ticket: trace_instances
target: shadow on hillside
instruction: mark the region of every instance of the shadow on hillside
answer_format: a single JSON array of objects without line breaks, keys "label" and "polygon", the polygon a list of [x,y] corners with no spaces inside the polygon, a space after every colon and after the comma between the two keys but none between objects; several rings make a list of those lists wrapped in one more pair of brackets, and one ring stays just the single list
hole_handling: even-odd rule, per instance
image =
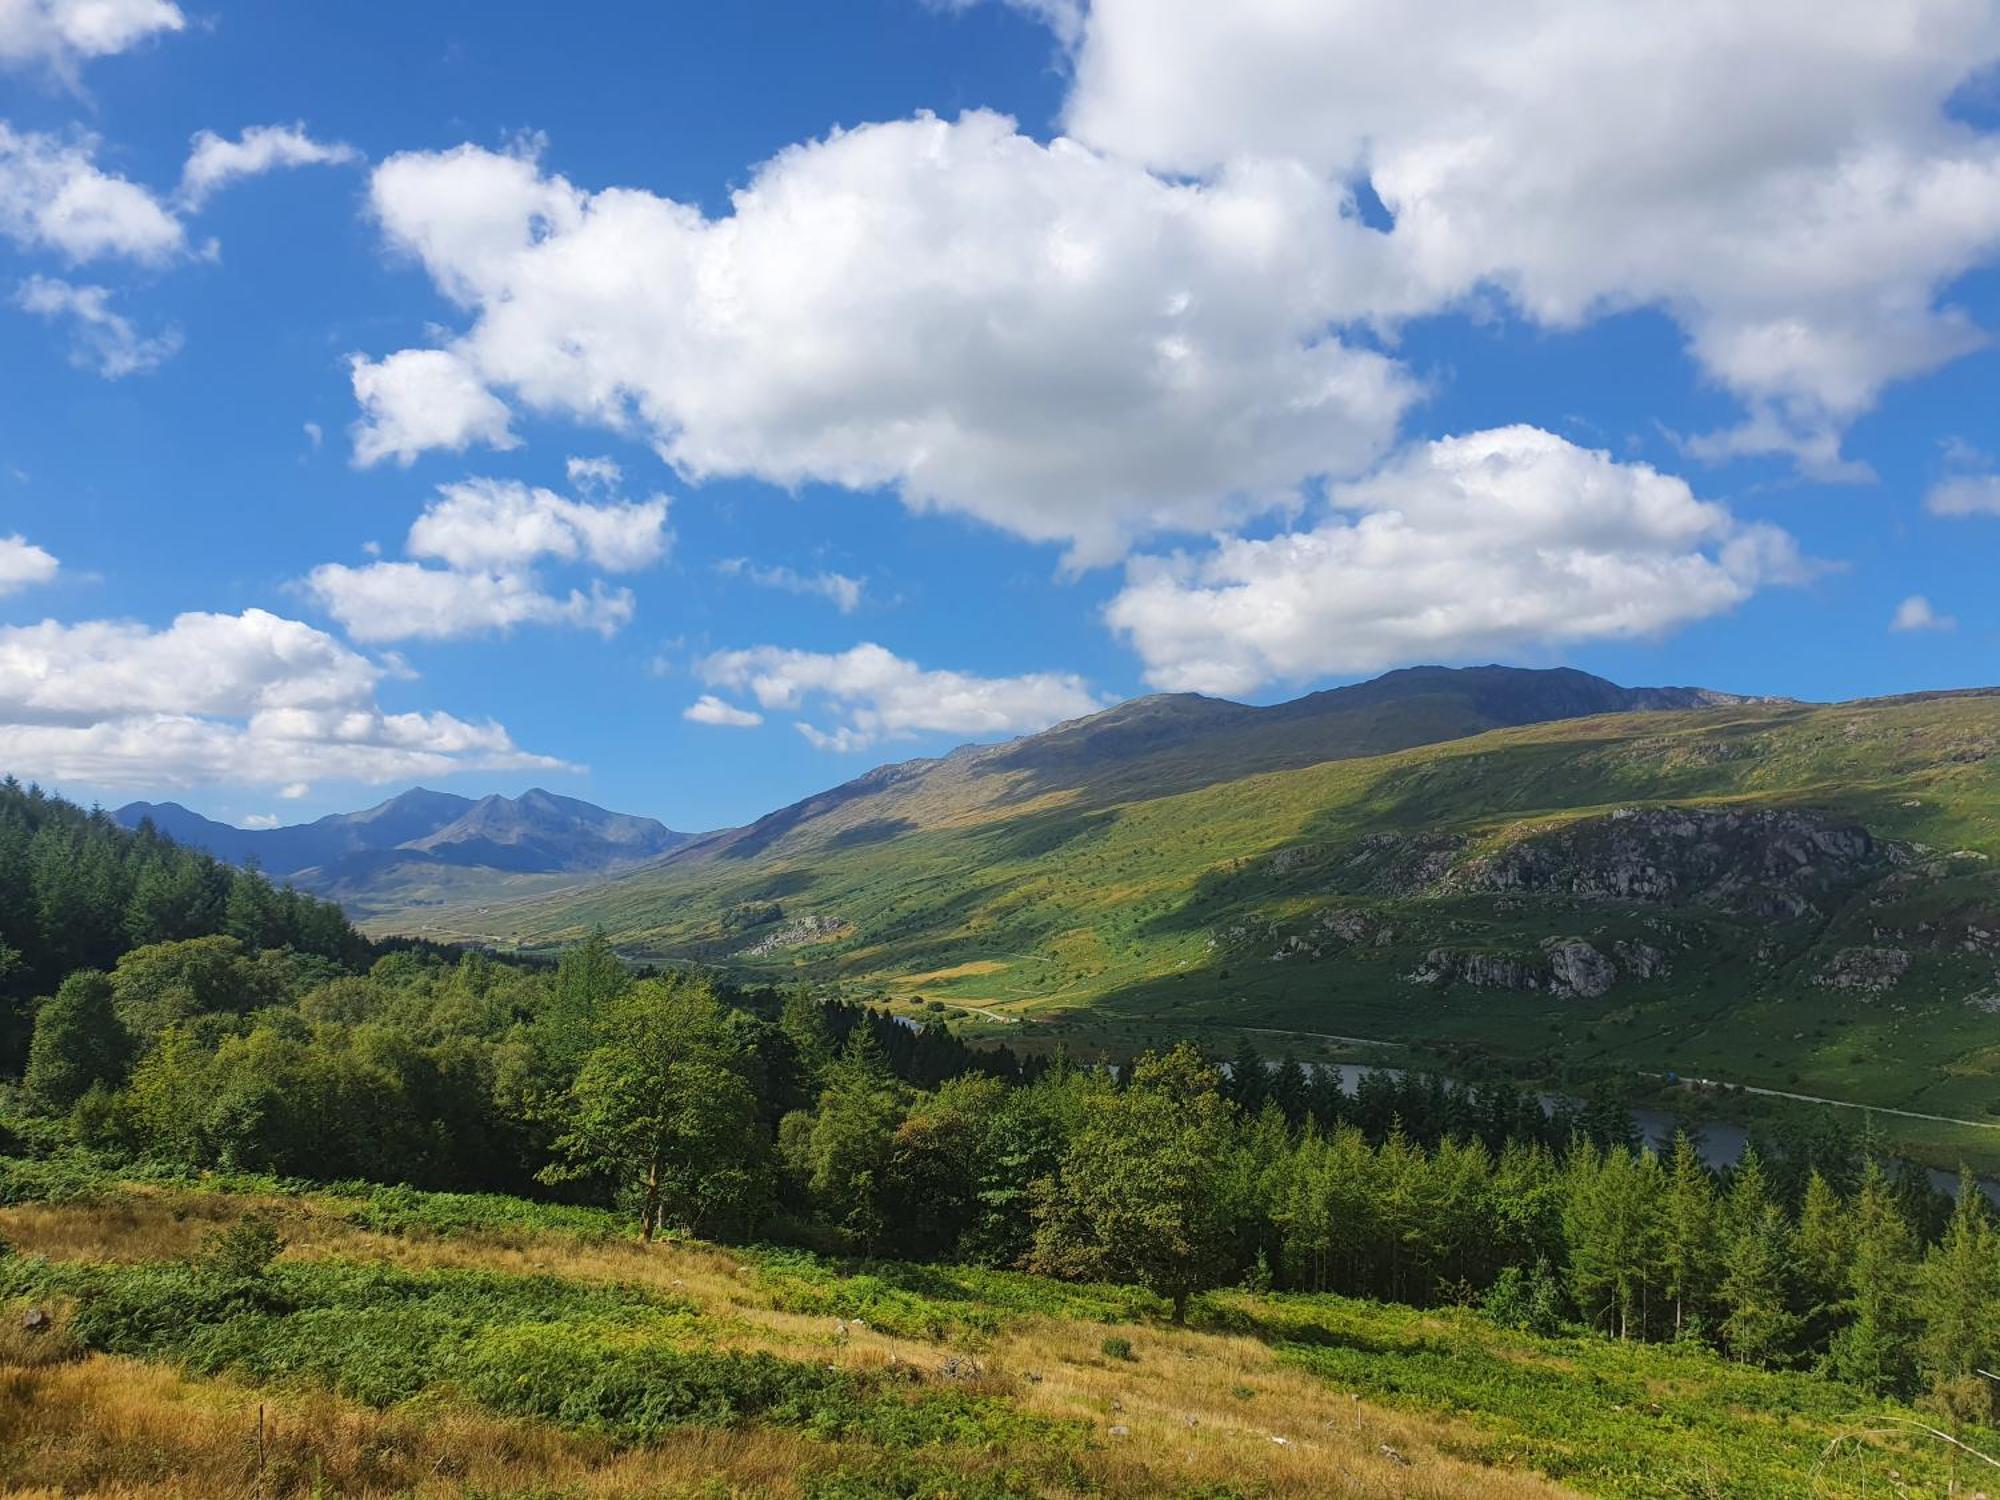
[{"label": "shadow on hillside", "polygon": [[1452,1353],[1457,1345],[1448,1337],[1427,1332],[1374,1336],[1351,1329],[1337,1329],[1306,1317],[1287,1316],[1287,1306],[1281,1301],[1256,1310],[1238,1303],[1219,1302],[1213,1294],[1197,1299],[1190,1313],[1190,1325],[1201,1332],[1253,1338],[1276,1349],[1287,1346],[1345,1350],[1369,1355],[1406,1357],[1431,1353]]},{"label": "shadow on hillside", "polygon": [[872,820],[841,831],[825,841],[823,849],[833,851],[887,842],[905,833],[915,831],[918,826],[913,820],[896,817]]},{"label": "shadow on hillside", "polygon": [[732,895],[729,899],[735,904],[763,901],[777,901],[806,892],[819,882],[819,874],[809,869],[794,869],[775,872],[749,889]]},{"label": "shadow on hillside", "polygon": [[1070,845],[1108,832],[1115,820],[1115,814],[1107,811],[1080,814],[1073,809],[1065,808],[1011,819],[975,834],[974,839],[992,861],[1038,859]]}]

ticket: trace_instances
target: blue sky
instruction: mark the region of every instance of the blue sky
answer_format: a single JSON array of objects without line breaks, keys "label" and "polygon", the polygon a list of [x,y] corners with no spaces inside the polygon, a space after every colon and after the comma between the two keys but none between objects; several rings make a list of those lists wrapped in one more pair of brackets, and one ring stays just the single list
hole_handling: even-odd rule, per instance
[{"label": "blue sky", "polygon": [[879,763],[1005,735],[1157,687],[1271,701],[1413,661],[1567,663],[1619,679],[1831,698],[1995,681],[1995,326],[2000,326],[2000,148],[1993,130],[1995,6],[1922,0],[1924,26],[1883,28],[1868,6],[1775,4],[1749,22],[1721,6],[1652,37],[1645,9],[1550,3],[1514,21],[1443,0],[1407,36],[1354,8],[1252,0],[1223,32],[1199,4],[748,3],[735,6],[298,6],[20,0],[0,7],[0,486],[0,682],[0,760],[84,800],[173,797],[228,820],[298,820],[424,783],[478,793],[541,784],[690,829],[732,824]]}]

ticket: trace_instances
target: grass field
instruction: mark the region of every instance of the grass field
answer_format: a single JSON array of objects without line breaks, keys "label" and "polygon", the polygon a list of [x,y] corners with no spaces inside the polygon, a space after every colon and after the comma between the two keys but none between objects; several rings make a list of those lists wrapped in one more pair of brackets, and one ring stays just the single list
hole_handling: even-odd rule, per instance
[{"label": "grass field", "polygon": [[[279,1184],[134,1184],[12,1172],[0,1230],[16,1252],[0,1263],[0,1483],[6,1493],[81,1496],[795,1496],[840,1499],[1054,1495],[1305,1496],[1940,1496],[1984,1466],[1911,1425],[1923,1419],[1819,1379],[1732,1367],[1703,1352],[1504,1332],[1471,1311],[1428,1313],[1334,1298],[1210,1294],[1186,1330],[1167,1326],[1144,1293],[983,1270],[825,1263],[799,1253],[636,1242],[609,1215],[412,1191],[282,1191]],[[197,1268],[208,1235],[252,1210],[273,1215],[287,1245],[267,1273],[244,1281]],[[50,1309],[54,1326],[29,1333],[22,1312]]]}]

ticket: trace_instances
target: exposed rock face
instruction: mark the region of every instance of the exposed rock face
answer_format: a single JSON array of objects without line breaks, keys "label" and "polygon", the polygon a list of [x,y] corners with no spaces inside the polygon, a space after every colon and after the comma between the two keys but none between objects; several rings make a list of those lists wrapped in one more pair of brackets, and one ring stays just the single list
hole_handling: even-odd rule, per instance
[{"label": "exposed rock face", "polygon": [[1596,998],[1606,993],[1617,980],[1617,970],[1612,961],[1586,941],[1575,938],[1549,938],[1542,945],[1550,966],[1552,991],[1558,994],[1586,998]]},{"label": "exposed rock face", "polygon": [[1358,876],[1370,886],[1393,892],[1412,893],[1426,890],[1447,876],[1465,840],[1459,835],[1442,832],[1407,834],[1382,832],[1366,835],[1354,843],[1343,863],[1349,876]]},{"label": "exposed rock face", "polygon": [[1858,946],[1840,949],[1815,978],[1815,983],[1828,988],[1874,993],[1881,993],[1893,989],[1910,968],[1912,956],[1904,949]]},{"label": "exposed rock face", "polygon": [[740,951],[743,957],[759,957],[768,956],[783,949],[828,941],[852,932],[852,924],[840,919],[810,913],[793,919],[777,930]]},{"label": "exposed rock face", "polygon": [[1901,851],[1878,843],[1861,827],[1804,811],[1660,808],[1624,810],[1530,834],[1501,849],[1464,862],[1440,882],[1443,889],[1471,892],[1528,892],[1625,902],[1700,903],[1746,915],[1786,919],[1818,913],[1816,901],[1865,881],[1897,862]]},{"label": "exposed rock face", "polygon": [[1317,924],[1344,942],[1355,944],[1384,945],[1394,940],[1395,928],[1379,923],[1368,913],[1351,909],[1329,908],[1321,913]]},{"label": "exposed rock face", "polygon": [[1663,951],[1649,944],[1638,941],[1617,940],[1612,944],[1613,953],[1621,968],[1632,978],[1643,980],[1666,976],[1671,970]]},{"label": "exposed rock face", "polygon": [[1324,850],[1319,845],[1297,845],[1278,850],[1269,857],[1268,866],[1273,875],[1284,875],[1313,864],[1323,857]]},{"label": "exposed rock face", "polygon": [[1432,985],[1463,984],[1477,988],[1533,992],[1543,989],[1544,975],[1537,966],[1521,959],[1504,955],[1437,948],[1429,951],[1420,966],[1408,976],[1413,982]]}]

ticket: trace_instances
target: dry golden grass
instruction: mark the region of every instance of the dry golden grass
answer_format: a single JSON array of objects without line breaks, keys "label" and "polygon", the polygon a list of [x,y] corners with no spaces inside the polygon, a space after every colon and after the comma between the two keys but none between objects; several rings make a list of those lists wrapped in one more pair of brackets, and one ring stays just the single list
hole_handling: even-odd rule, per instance
[{"label": "dry golden grass", "polygon": [[[1016,1320],[980,1342],[975,1388],[1038,1416],[1082,1424],[1090,1436],[1079,1465],[1098,1493],[1138,1496],[1177,1492],[1197,1485],[1253,1482],[1273,1497],[1357,1496],[1375,1500],[1539,1500],[1573,1493],[1536,1475],[1489,1469],[1450,1456],[1477,1441],[1470,1425],[1382,1409],[1279,1362],[1258,1340],[1159,1327],[1128,1329],[1133,1359],[1106,1358],[1101,1325],[1041,1317]],[[313,1199],[260,1199],[134,1188],[118,1203],[0,1208],[0,1233],[21,1251],[61,1259],[150,1260],[188,1255],[215,1225],[258,1207],[278,1214],[289,1257],[337,1256],[413,1269],[461,1268],[648,1286],[689,1300],[724,1328],[727,1346],[822,1359],[858,1370],[902,1369],[928,1381],[954,1349],[771,1306],[749,1268],[719,1248],[676,1244],[594,1243],[527,1231],[445,1238],[383,1235],[356,1227]],[[288,1490],[267,1482],[270,1497],[311,1493],[299,1476],[322,1473],[333,1495],[444,1494],[475,1488],[576,1490],[581,1495],[669,1494],[720,1475],[743,1494],[786,1496],[799,1466],[850,1457],[804,1438],[761,1428],[727,1435],[693,1431],[628,1455],[534,1424],[503,1423],[462,1409],[377,1413],[326,1397],[287,1397],[280,1406]],[[255,1394],[225,1382],[188,1381],[156,1368],[101,1358],[27,1366],[28,1344],[53,1350],[61,1331],[0,1341],[0,1481],[77,1496],[251,1495]]]},{"label": "dry golden grass", "polygon": [[[797,1477],[808,1464],[825,1458],[808,1439],[776,1431],[720,1432],[690,1428],[646,1449],[620,1452],[606,1442],[559,1432],[542,1424],[500,1421],[460,1408],[378,1412],[326,1395],[273,1396],[223,1381],[186,1379],[163,1367],[93,1356],[80,1362],[30,1369],[0,1366],[0,1493],[17,1497],[90,1497],[101,1500],[222,1500],[226,1497],[435,1497],[543,1490],[597,1499],[712,1494],[711,1483],[722,1475],[732,1496],[796,1496]],[[264,1416],[263,1461],[259,1463],[258,1418]]]}]

